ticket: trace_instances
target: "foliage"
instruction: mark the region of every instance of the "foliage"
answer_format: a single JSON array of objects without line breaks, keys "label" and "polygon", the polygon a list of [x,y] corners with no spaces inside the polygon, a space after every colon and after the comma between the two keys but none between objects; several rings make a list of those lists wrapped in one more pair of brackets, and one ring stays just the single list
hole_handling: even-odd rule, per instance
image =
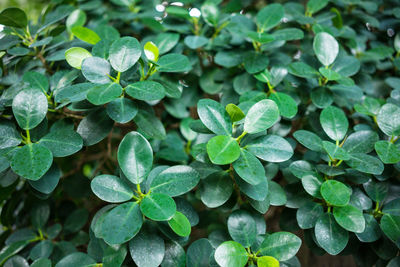
[{"label": "foliage", "polygon": [[[64,1],[54,0],[46,7],[37,23],[33,23],[21,9],[10,7],[0,11],[0,24],[5,25],[0,38],[0,183],[1,231],[0,266],[146,266],[301,266],[297,254],[303,242],[315,255],[352,255],[359,266],[395,266],[399,264],[400,230],[400,96],[400,34],[393,31],[400,26],[398,0],[377,1],[319,0],[266,3],[259,1],[189,0],[180,4],[159,1],[115,0]],[[266,218],[279,218],[279,225],[266,225]]]}]

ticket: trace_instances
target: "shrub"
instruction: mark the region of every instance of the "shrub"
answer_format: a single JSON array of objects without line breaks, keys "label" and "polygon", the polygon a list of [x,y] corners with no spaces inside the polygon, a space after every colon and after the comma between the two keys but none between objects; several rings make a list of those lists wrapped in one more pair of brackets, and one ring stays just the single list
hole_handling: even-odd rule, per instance
[{"label": "shrub", "polygon": [[[0,266],[137,266],[141,267],[162,266],[301,266],[297,255],[301,245],[307,246],[314,255],[352,255],[358,266],[398,266],[400,262],[400,196],[399,192],[400,150],[400,78],[400,35],[395,32],[400,26],[398,1],[342,1],[315,0],[266,4],[262,1],[186,1],[182,3],[124,0],[60,1],[52,1],[44,10],[37,24],[33,24],[20,8],[6,8],[0,14],[0,24],[4,25],[0,42],[0,116],[0,173],[1,241]],[[303,266],[314,265],[302,259]]]}]

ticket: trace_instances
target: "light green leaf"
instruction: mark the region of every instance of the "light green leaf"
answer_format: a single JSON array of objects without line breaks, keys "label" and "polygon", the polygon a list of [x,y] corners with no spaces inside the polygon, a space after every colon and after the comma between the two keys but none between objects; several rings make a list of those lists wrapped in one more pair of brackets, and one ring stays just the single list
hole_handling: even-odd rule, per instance
[{"label": "light green leaf", "polygon": [[327,180],[322,184],[320,189],[321,193],[321,194],[326,201],[332,205],[337,206],[345,206],[349,203],[350,199],[351,192],[349,188],[344,184],[338,181],[334,180]]},{"label": "light green leaf", "polygon": [[185,215],[180,212],[177,211],[173,217],[168,221],[168,223],[172,230],[178,235],[184,237],[189,236],[191,231],[191,225],[189,221]]},{"label": "light green leaf", "polygon": [[219,266],[224,267],[230,267],[234,266],[237,267],[241,267],[245,266],[248,260],[248,256],[246,251],[244,247],[240,244],[236,242],[232,241],[227,241],[218,246],[215,252],[214,257]]},{"label": "light green leaf", "polygon": [[382,161],[383,163],[388,164],[395,164],[400,161],[400,149],[394,144],[388,141],[387,141],[382,140],[375,143],[375,149],[379,157]]},{"label": "light green leaf", "polygon": [[239,145],[235,139],[229,136],[219,135],[221,136],[216,136],[209,140],[207,144],[207,152],[210,159],[214,164],[222,165],[231,163],[238,159],[240,155],[240,149]]},{"label": "light green leaf", "polygon": [[216,134],[221,135],[232,135],[232,123],[228,114],[226,110],[222,106],[221,104],[213,100],[209,99],[201,99],[197,105],[197,111],[200,118],[204,125],[209,129]]},{"label": "light green leaf", "polygon": [[101,39],[94,31],[88,28],[81,26],[75,26],[71,28],[71,32],[79,39],[83,41],[93,45],[99,42]]},{"label": "light green leaf", "polygon": [[362,233],[365,229],[365,219],[364,219],[362,211],[355,207],[351,205],[345,205],[347,206],[339,207],[334,207],[333,212],[333,214],[337,223],[345,229],[352,232],[358,233]]},{"label": "light green leaf", "polygon": [[291,158],[293,154],[293,149],[289,142],[283,138],[277,135],[264,135],[250,141],[245,147],[248,151],[255,155],[263,160],[271,162],[282,162],[287,160]]},{"label": "light green leaf", "polygon": [[274,92],[276,93],[272,93],[269,97],[269,99],[273,100],[277,105],[279,109],[281,116],[288,118],[293,118],[297,113],[298,107],[297,109],[297,104],[294,99],[290,96],[284,93]]},{"label": "light green leaf", "polygon": [[82,64],[83,60],[89,57],[92,57],[92,54],[90,52],[83,48],[77,47],[72,47],[65,51],[65,58],[68,64],[73,67],[77,69],[81,69]]},{"label": "light green leaf", "polygon": [[192,67],[190,63],[188,58],[186,56],[179,54],[172,53],[161,57],[158,61],[157,63],[158,65],[157,70],[160,72],[185,72],[190,71]]},{"label": "light green leaf", "polygon": [[271,256],[275,258],[280,261],[288,260],[289,259],[296,255],[296,254],[300,248],[301,244],[301,239],[295,235],[291,233],[287,232],[277,232],[267,236],[261,244],[260,247],[260,255]]},{"label": "light green leaf", "polygon": [[110,48],[109,53],[109,60],[114,70],[121,72],[125,72],[130,68],[137,62],[141,55],[142,51],[140,44],[136,38],[126,36],[128,37],[123,37],[113,42]]},{"label": "light green leaf", "polygon": [[316,55],[318,59],[324,66],[328,66],[334,62],[337,56],[339,51],[339,47],[338,43],[333,36],[328,33],[324,32],[320,32],[314,37],[313,48]]}]

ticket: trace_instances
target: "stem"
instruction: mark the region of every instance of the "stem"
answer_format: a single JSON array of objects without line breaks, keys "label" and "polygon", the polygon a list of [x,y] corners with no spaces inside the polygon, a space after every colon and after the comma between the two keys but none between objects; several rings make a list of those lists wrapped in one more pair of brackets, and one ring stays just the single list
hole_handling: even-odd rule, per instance
[{"label": "stem", "polygon": [[241,135],[236,138],[236,141],[240,144],[241,139],[248,133],[245,131],[241,134]]},{"label": "stem", "polygon": [[120,80],[121,73],[118,71],[117,76],[115,82],[119,84]]},{"label": "stem", "polygon": [[26,130],[26,142],[27,144],[31,144],[30,133],[30,131],[28,130]]}]

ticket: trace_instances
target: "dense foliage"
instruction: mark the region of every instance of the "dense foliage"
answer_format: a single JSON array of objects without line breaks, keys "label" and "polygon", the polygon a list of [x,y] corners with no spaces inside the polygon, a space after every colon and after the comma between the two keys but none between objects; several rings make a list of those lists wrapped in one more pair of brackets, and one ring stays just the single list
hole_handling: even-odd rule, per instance
[{"label": "dense foliage", "polygon": [[400,77],[400,32],[400,1],[318,0],[266,3],[262,1],[187,0],[173,3],[159,1],[121,0],[102,1],[98,0],[53,0],[43,11],[37,24],[30,21],[21,9],[11,7],[0,11],[0,24],[5,25],[0,35],[0,223],[0,266],[62,267],[67,266],[141,267],[212,266],[232,267],[253,266],[300,266],[298,249],[304,245],[316,255],[352,255],[357,266],[400,266],[400,228]]}]

